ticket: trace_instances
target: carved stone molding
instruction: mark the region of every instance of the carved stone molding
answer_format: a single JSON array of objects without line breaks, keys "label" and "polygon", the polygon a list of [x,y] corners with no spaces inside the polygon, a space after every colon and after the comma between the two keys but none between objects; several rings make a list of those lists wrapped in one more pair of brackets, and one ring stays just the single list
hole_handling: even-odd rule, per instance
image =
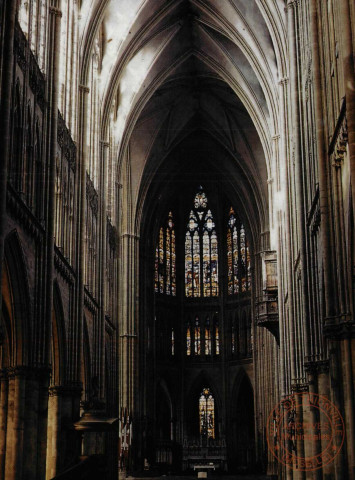
[{"label": "carved stone molding", "polygon": [[291,384],[291,389],[292,393],[297,393],[308,392],[309,390],[309,385],[307,382],[303,381],[301,382],[296,382]]},{"label": "carved stone molding", "polygon": [[24,377],[28,379],[35,379],[40,380],[44,379],[49,378],[50,373],[51,369],[49,366],[36,366],[18,365],[16,366],[11,366],[0,369],[0,378],[5,378],[12,379],[16,377]]},{"label": "carved stone molding", "polygon": [[278,302],[278,298],[277,291],[269,292],[265,291],[263,296],[259,297],[256,304],[256,316],[257,326],[264,327],[269,330],[279,343],[279,323]]},{"label": "carved stone molding", "polygon": [[87,172],[86,179],[86,193],[88,200],[90,206],[94,215],[97,216],[98,212],[98,194],[90,177],[88,173]]},{"label": "carved stone molding", "polygon": [[21,28],[17,22],[15,27],[14,46],[14,51],[17,62],[23,72],[27,71],[28,64],[27,60],[28,44],[27,40]]},{"label": "carved stone molding", "polygon": [[72,267],[62,253],[58,248],[59,247],[55,247],[54,264],[57,271],[67,283],[71,285],[75,283],[76,276],[75,272]]},{"label": "carved stone molding", "polygon": [[107,236],[110,248],[115,253],[117,248],[118,238],[117,231],[116,227],[113,226],[109,218],[107,218]]},{"label": "carved stone molding", "polygon": [[57,140],[60,147],[68,163],[73,171],[75,172],[76,166],[76,154],[77,150],[74,142],[62,116],[58,110],[58,123]]},{"label": "carved stone molding", "polygon": [[341,108],[340,112],[334,132],[334,133],[329,146],[328,153],[330,157],[332,165],[336,167],[340,166],[344,158],[344,155],[346,150],[346,146],[348,142],[347,124],[346,115],[346,103],[344,98]]},{"label": "carved stone molding", "polygon": [[49,396],[65,396],[76,397],[80,397],[82,390],[82,385],[80,384],[71,384],[67,385],[53,385],[48,388]]},{"label": "carved stone molding", "polygon": [[326,318],[323,329],[326,337],[333,340],[341,340],[355,338],[355,324],[350,315],[341,315],[337,317]]},{"label": "carved stone molding", "polygon": [[318,375],[321,374],[328,373],[329,371],[329,361],[327,360],[315,360],[313,361],[309,361],[305,362],[305,369],[308,374]]},{"label": "carved stone molding", "polygon": [[40,242],[44,235],[44,230],[42,225],[23,201],[20,196],[13,187],[9,181],[7,187],[7,209],[13,218],[17,220],[27,233],[38,242]]}]

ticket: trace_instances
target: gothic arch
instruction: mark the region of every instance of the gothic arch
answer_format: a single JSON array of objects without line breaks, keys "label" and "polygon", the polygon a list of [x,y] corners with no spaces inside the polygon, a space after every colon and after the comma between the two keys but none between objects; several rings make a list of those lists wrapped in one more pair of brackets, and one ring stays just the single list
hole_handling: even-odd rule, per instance
[{"label": "gothic arch", "polygon": [[161,378],[157,383],[156,388],[157,403],[156,414],[156,425],[158,430],[157,434],[157,438],[163,440],[172,440],[171,436],[172,434],[171,428],[171,424],[173,417],[174,406],[172,400],[169,390],[168,386],[165,380]]},{"label": "gothic arch", "polygon": [[53,290],[53,300],[52,323],[52,374],[51,383],[54,385],[61,385],[65,382],[66,366],[66,345],[65,322],[61,293],[60,288],[57,281],[55,280]]},{"label": "gothic arch", "polygon": [[88,328],[86,318],[84,314],[83,323],[83,347],[82,351],[81,372],[81,379],[83,388],[82,395],[83,400],[88,401],[92,392],[91,389],[91,382],[92,378],[91,371],[91,356],[89,336]]},{"label": "gothic arch", "polygon": [[198,427],[199,415],[198,417],[199,399],[203,388],[209,388],[214,398],[215,412],[215,421],[216,435],[218,436],[221,432],[218,431],[218,423],[221,416],[222,408],[221,393],[217,388],[215,381],[211,377],[204,369],[190,379],[189,383],[190,385],[184,395],[184,409],[185,413],[184,416],[185,430],[189,435],[198,436]]},{"label": "gothic arch", "polygon": [[3,276],[2,287],[3,285],[2,296],[3,301],[2,308],[2,313],[0,325],[0,368],[5,368],[10,365],[11,353],[10,347],[11,347],[10,339],[11,329],[11,315],[8,308],[9,302],[7,296],[8,291],[7,286],[7,282],[5,269],[3,269]]},{"label": "gothic arch", "polygon": [[10,289],[11,309],[12,314],[10,318],[11,324],[11,333],[9,338],[11,339],[11,365],[23,365],[27,363],[30,357],[32,342],[28,340],[31,338],[31,311],[27,271],[20,238],[16,230],[14,230],[5,238],[5,267],[8,277],[8,281]]},{"label": "gothic arch", "polygon": [[234,381],[231,398],[231,402],[229,406],[230,415],[229,416],[230,420],[228,425],[231,441],[228,448],[229,464],[231,470],[241,473],[249,472],[255,464],[255,424],[256,426],[253,388],[249,376],[242,367]]}]

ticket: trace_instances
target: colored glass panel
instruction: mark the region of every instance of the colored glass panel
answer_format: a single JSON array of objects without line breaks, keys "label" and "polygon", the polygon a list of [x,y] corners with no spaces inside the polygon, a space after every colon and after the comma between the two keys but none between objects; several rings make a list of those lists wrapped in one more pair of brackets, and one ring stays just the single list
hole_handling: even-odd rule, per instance
[{"label": "colored glass panel", "polygon": [[189,357],[191,354],[191,331],[190,326],[187,327],[186,338],[186,352]]},{"label": "colored glass panel", "polygon": [[209,389],[210,388],[204,388],[200,396],[199,403],[200,432],[201,436],[209,438],[215,438],[215,416],[214,399]]},{"label": "colored glass panel", "polygon": [[193,274],[192,272],[193,278],[192,277],[193,282],[192,284],[193,288],[193,296],[196,297],[200,297],[201,294],[200,289],[200,240],[199,235],[197,231],[196,230],[193,236]]},{"label": "colored glass panel", "polygon": [[218,355],[220,354],[220,345],[219,330],[219,326],[217,322],[215,325],[215,354]]},{"label": "colored glass panel", "polygon": [[191,236],[189,232],[186,233],[185,242],[185,293],[187,297],[192,297],[193,295],[193,279],[192,252],[192,241]]},{"label": "colored glass panel", "polygon": [[218,294],[218,249],[217,236],[215,230],[213,230],[211,236],[211,259],[210,264],[211,276],[212,296],[217,296]]},{"label": "colored glass panel", "polygon": [[176,296],[176,266],[175,243],[175,233],[172,212],[169,212],[168,218],[166,224],[166,228],[161,227],[159,231],[159,235],[155,253],[155,272],[154,276],[155,288],[155,292]]},{"label": "colored glass panel", "polygon": [[211,296],[211,256],[210,239],[209,235],[206,230],[203,235],[203,289],[205,298]]},{"label": "colored glass panel", "polygon": [[241,289],[244,293],[247,289],[247,282],[246,261],[246,249],[245,234],[245,230],[243,225],[241,225],[240,234],[240,247],[241,275]]},{"label": "colored glass panel", "polygon": [[161,228],[159,234],[159,292],[162,293],[164,292],[164,240],[164,233],[163,228]]},{"label": "colored glass panel", "polygon": [[173,357],[175,354],[175,335],[174,330],[172,327],[171,334],[171,353]]},{"label": "colored glass panel", "polygon": [[166,243],[165,241],[166,253],[165,265],[166,275],[166,284],[165,286],[166,290],[166,294],[170,295],[171,293],[171,231],[168,227],[166,230]]},{"label": "colored glass panel", "polygon": [[211,355],[212,351],[211,333],[210,328],[208,325],[205,328],[205,355]]},{"label": "colored glass panel", "polygon": [[201,355],[201,330],[198,318],[197,316],[195,321],[194,338],[194,344],[195,348],[194,349],[195,355]]},{"label": "colored glass panel", "polygon": [[176,294],[176,257],[175,236],[175,232],[173,228],[171,231],[171,292],[174,297]]},{"label": "colored glass panel", "polygon": [[194,199],[194,209],[190,212],[185,241],[185,293],[187,297],[203,297],[218,296],[218,246],[215,225],[211,210],[207,209],[208,200],[201,186]]}]

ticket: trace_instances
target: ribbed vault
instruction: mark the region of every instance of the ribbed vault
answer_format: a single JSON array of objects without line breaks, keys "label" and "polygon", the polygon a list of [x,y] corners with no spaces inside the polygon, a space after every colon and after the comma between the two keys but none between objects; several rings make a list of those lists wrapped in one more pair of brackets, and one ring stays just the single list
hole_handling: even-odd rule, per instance
[{"label": "ribbed vault", "polygon": [[149,183],[160,166],[189,134],[201,148],[207,137],[213,144],[214,162],[220,166],[226,154],[230,160],[223,166],[230,175],[234,167],[240,172],[238,186],[240,198],[249,209],[249,216],[258,220],[259,230],[268,230],[268,179],[272,177],[273,148],[272,139],[279,134],[279,83],[286,74],[285,52],[284,1],[202,0],[122,0],[119,9],[116,0],[88,3],[86,18],[82,19],[82,53],[81,83],[86,85],[91,51],[95,43],[99,45],[101,135],[104,139],[110,132],[117,146],[117,176],[122,180],[130,178],[129,202],[133,207],[134,222],[139,231],[140,215]]}]

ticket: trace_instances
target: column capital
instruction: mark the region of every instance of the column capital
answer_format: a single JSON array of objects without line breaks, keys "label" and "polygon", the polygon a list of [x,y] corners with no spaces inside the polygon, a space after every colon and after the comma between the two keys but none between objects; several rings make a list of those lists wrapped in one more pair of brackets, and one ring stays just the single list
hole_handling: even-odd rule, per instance
[{"label": "column capital", "polygon": [[91,92],[90,91],[89,87],[85,86],[87,85],[79,84],[79,88],[78,86],[80,92],[87,93]]},{"label": "column capital", "polygon": [[48,388],[49,396],[80,396],[82,391],[82,385],[80,384],[72,384],[68,385],[53,385]]},{"label": "column capital", "polygon": [[49,12],[53,15],[57,16],[61,18],[62,17],[62,13],[60,9],[54,6],[50,6],[49,8]]}]

